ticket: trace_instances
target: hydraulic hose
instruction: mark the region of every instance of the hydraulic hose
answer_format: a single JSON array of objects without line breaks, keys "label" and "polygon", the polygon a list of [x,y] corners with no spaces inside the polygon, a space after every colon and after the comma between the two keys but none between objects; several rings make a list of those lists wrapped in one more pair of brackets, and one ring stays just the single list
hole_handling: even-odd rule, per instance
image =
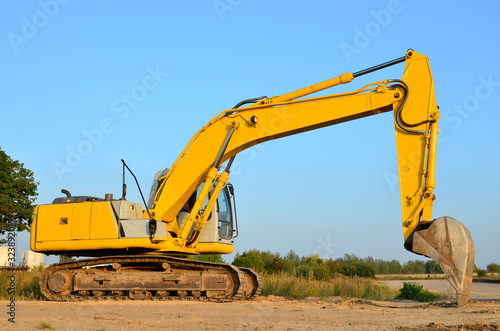
[{"label": "hydraulic hose", "polygon": [[399,127],[403,130],[410,133],[421,134],[426,134],[426,131],[409,129],[408,127],[416,127],[423,124],[428,123],[435,122],[435,119],[429,119],[416,123],[408,123],[403,120],[402,116],[402,112],[404,105],[408,99],[409,93],[409,89],[407,84],[403,81],[399,79],[388,80],[389,83],[396,83],[403,88],[404,92],[404,97],[402,102],[396,112],[396,122]]},{"label": "hydraulic hose", "polygon": [[265,98],[267,98],[266,96],[262,96],[262,97],[253,98],[244,100],[235,105],[233,108],[234,109],[238,108],[245,104],[250,103],[254,103]]}]

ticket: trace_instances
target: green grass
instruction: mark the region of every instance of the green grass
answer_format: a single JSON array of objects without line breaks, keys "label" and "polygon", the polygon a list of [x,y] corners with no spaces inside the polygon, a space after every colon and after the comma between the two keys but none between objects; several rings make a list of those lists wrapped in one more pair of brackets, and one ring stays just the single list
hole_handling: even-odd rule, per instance
[{"label": "green grass", "polygon": [[41,321],[38,325],[38,329],[43,330],[53,330],[55,329],[52,324],[49,323],[44,321]]},{"label": "green grass", "polygon": [[9,299],[12,297],[10,285],[13,273],[15,276],[15,298],[22,300],[44,300],[44,297],[40,289],[39,281],[41,273],[41,268],[30,271],[16,271],[4,270],[0,271],[0,299]]},{"label": "green grass", "polygon": [[272,295],[300,299],[311,297],[325,298],[334,296],[338,296],[346,298],[358,298],[374,300],[380,300],[393,299],[397,292],[385,286],[375,284],[372,279],[357,277],[350,278],[343,276],[338,276],[333,278],[329,281],[324,281],[310,280],[293,276],[288,274],[280,275],[262,275],[263,287],[261,294],[265,296]]}]

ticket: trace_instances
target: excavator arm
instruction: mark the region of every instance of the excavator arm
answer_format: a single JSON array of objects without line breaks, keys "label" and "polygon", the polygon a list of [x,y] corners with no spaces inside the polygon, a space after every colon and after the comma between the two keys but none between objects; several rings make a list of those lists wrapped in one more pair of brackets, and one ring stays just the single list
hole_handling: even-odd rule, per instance
[{"label": "excavator arm", "polygon": [[[432,208],[435,197],[435,168],[439,113],[435,100],[433,79],[427,57],[411,50],[403,57],[354,74],[348,73],[318,84],[280,96],[247,100],[237,105],[251,103],[248,107],[230,109],[221,113],[196,133],[167,173],[159,179],[159,185],[148,217],[165,222],[178,234],[174,244],[180,247],[195,247],[219,193],[227,183],[232,162],[237,153],[260,143],[393,110],[394,116],[405,248],[415,253],[427,256],[439,262],[457,292],[459,305],[466,303],[469,297],[474,261],[474,248],[472,238],[464,225],[449,217],[432,220]],[[341,84],[345,84],[360,76],[405,61],[405,71],[401,79],[379,81],[352,92],[315,97],[303,98],[313,93]],[[179,212],[199,186],[201,189],[187,219],[179,226],[174,221]]]}]

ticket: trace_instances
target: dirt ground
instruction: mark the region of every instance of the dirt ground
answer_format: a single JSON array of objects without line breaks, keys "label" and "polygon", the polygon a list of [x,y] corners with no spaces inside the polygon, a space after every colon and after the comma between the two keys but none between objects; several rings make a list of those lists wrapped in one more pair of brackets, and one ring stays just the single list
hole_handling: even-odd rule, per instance
[{"label": "dirt ground", "polygon": [[[335,298],[324,300],[313,299],[297,300],[288,300],[277,297],[261,297],[249,302],[215,303],[210,302],[176,301],[155,302],[151,301],[115,301],[67,303],[40,301],[17,301],[15,309],[15,324],[8,321],[8,301],[0,301],[0,306],[4,308],[0,322],[0,329],[27,330],[40,329],[44,324],[52,326],[56,330],[140,330],[144,329],[161,330],[331,330],[386,330],[390,329],[409,330],[500,330],[500,284],[474,283],[472,289],[472,302],[468,307],[457,308],[451,300],[430,303],[373,301]],[[434,291],[446,293],[448,284],[446,280],[419,280],[423,287]],[[397,288],[402,288],[401,281],[386,281],[387,285]]]}]

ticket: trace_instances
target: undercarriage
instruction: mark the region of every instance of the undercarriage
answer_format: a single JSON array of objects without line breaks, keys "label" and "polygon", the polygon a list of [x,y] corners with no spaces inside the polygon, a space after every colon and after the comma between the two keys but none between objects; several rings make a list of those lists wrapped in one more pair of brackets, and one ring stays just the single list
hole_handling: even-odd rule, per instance
[{"label": "undercarriage", "polygon": [[150,255],[152,256],[140,255],[136,256],[113,256],[53,264],[44,271],[40,280],[41,290],[47,299],[55,301],[116,300],[199,300],[218,301],[249,300],[259,295],[262,287],[260,276],[252,269],[240,268],[227,264],[198,261],[174,257]]}]

